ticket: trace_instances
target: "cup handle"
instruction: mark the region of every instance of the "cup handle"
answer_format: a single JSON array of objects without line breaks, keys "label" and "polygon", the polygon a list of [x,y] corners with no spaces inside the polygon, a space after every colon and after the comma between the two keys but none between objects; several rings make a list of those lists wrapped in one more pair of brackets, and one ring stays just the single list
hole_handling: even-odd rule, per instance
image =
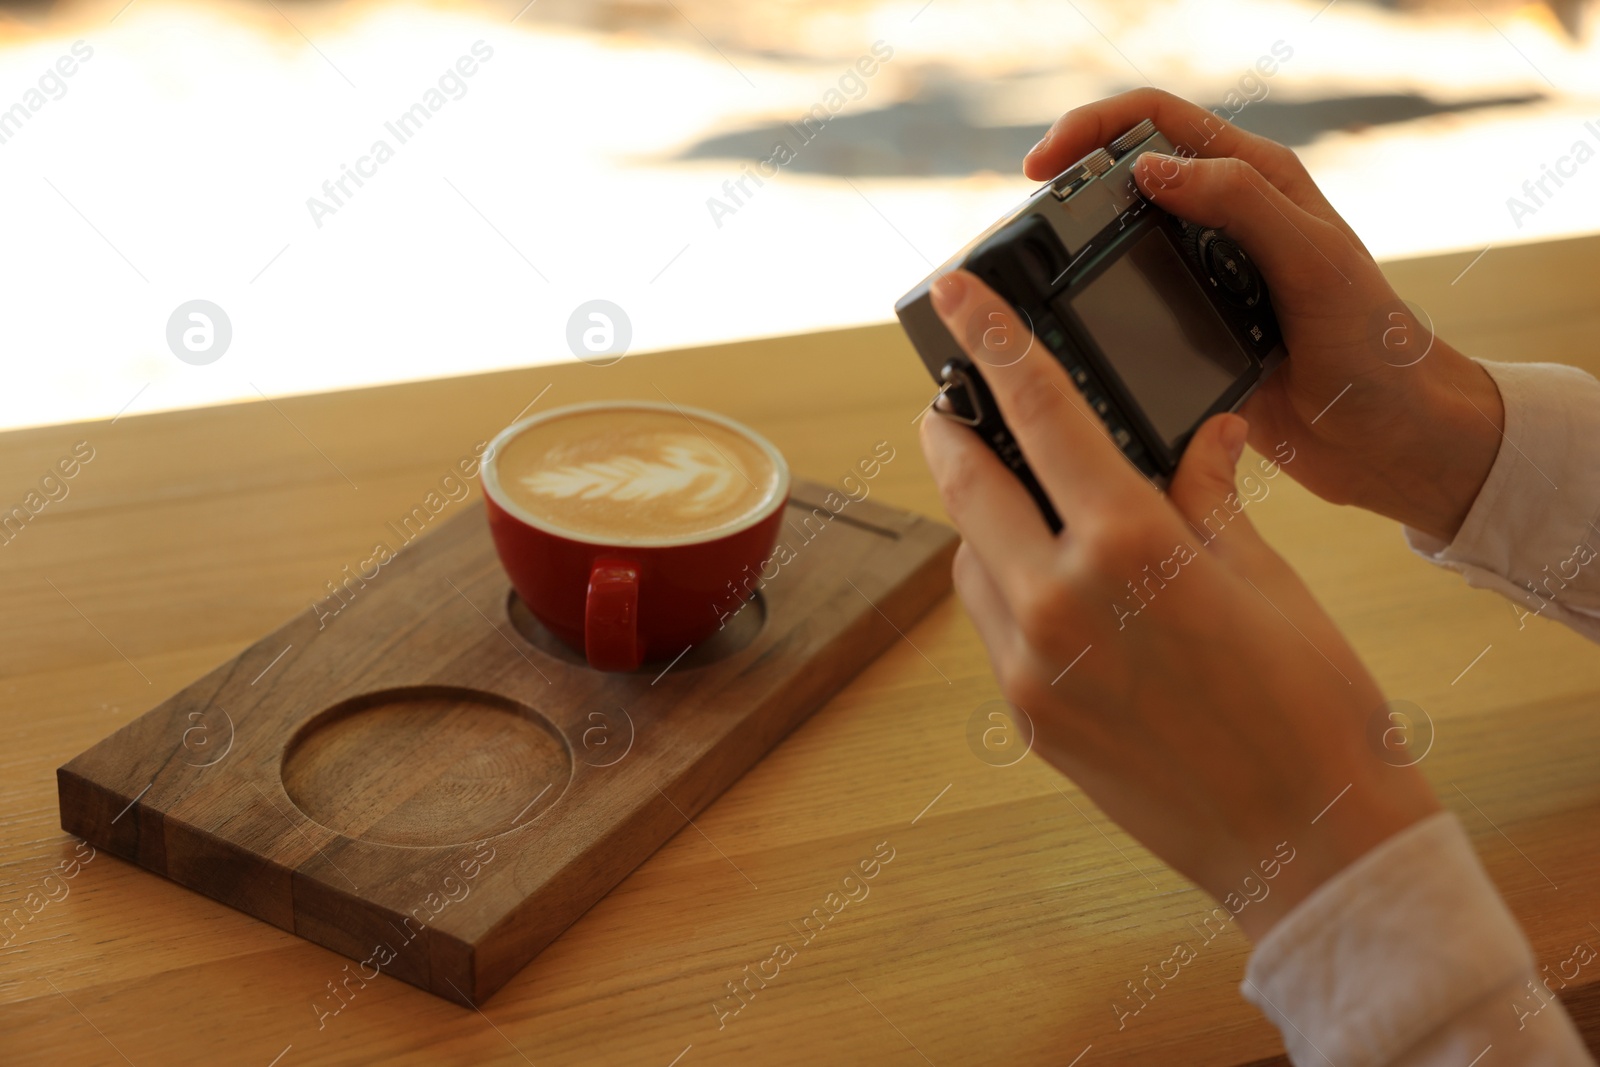
[{"label": "cup handle", "polygon": [[594,560],[589,580],[585,610],[584,649],[588,663],[594,669],[608,671],[632,671],[640,665],[643,657],[638,638],[638,613],[639,571],[635,563],[624,559],[602,558]]}]

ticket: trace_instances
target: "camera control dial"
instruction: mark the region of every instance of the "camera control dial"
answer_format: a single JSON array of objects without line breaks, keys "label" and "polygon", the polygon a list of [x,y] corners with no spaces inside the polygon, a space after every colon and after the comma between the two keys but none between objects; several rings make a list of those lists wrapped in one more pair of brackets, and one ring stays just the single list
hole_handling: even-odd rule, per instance
[{"label": "camera control dial", "polygon": [[1104,175],[1111,169],[1115,162],[1111,154],[1102,148],[1096,148],[1080,162],[1091,174],[1097,177]]},{"label": "camera control dial", "polygon": [[1262,288],[1259,272],[1245,252],[1233,241],[1212,228],[1191,227],[1187,227],[1187,244],[1191,254],[1215,289],[1231,303],[1248,308],[1256,306],[1262,298]]},{"label": "camera control dial", "polygon": [[1157,130],[1153,122],[1146,118],[1133,128],[1110,142],[1109,149],[1114,156],[1120,157],[1133,148],[1156,134]]}]

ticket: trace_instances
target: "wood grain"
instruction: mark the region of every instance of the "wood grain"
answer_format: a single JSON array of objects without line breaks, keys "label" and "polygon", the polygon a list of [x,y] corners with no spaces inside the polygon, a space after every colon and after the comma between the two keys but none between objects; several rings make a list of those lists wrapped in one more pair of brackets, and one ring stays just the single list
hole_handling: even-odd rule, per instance
[{"label": "wood grain", "polygon": [[58,770],[62,828],[91,844],[354,959],[320,1006],[319,1020],[383,973],[469,1006],[478,1006],[948,592],[955,533],[944,525],[797,481],[779,539],[791,552],[736,617],[747,623],[681,657],[624,674],[593,672],[518,612],[480,507],[442,522],[380,568],[366,568],[334,604],[306,611]]},{"label": "wood grain", "polygon": [[[871,499],[935,517],[941,513],[911,423],[933,390],[894,325],[884,326],[628,358],[613,367],[562,366],[307,397],[80,425],[19,431],[0,438],[0,502],[15,500],[80,439],[97,449],[71,488],[0,552],[0,707],[0,919],[21,907],[28,917],[0,948],[0,1060],[23,1064],[123,1063],[217,1064],[498,1064],[815,1062],[933,1064],[1051,1063],[1185,1064],[1241,1064],[1281,1054],[1277,1033],[1237,992],[1249,945],[1233,930],[1217,938],[1139,1017],[1119,1032],[1111,1002],[1210,906],[1199,892],[1119,831],[1070,784],[1030,758],[1001,769],[975,758],[965,733],[973,711],[998,696],[982,648],[958,603],[947,598],[507,983],[479,1015],[386,977],[371,982],[320,1028],[313,1006],[348,960],[101,852],[84,864],[56,821],[55,768],[308,606],[474,447],[550,386],[540,404],[658,395],[728,413],[775,441],[797,474],[835,486],[883,438],[898,454],[870,484]],[[1542,619],[1519,625],[1507,603],[1411,556],[1391,522],[1317,501],[1281,477],[1252,514],[1339,622],[1390,696],[1423,706],[1436,726],[1436,746],[1420,766],[1465,826],[1544,964],[1566,959],[1576,941],[1600,944],[1600,658],[1591,644]],[[1478,250],[1385,267],[1455,345],[1482,358],[1562,361],[1600,372],[1599,238],[1494,249],[1452,285]],[[885,840],[897,851],[870,887],[721,1029],[712,1006]],[[1593,975],[1565,992],[1593,1042],[1599,1024]],[[442,518],[479,504],[454,500]]]}]

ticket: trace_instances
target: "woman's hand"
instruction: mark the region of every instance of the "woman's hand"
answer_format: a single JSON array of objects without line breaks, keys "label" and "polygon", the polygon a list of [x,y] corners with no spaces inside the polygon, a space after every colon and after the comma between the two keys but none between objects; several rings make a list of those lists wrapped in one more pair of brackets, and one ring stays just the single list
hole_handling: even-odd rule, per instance
[{"label": "woman's hand", "polygon": [[1327,201],[1291,149],[1233,127],[1214,114],[1165,92],[1142,88],[1068,112],[1059,119],[1023,164],[1029,177],[1044,181],[1147,117],[1178,148],[1178,156],[1145,155],[1134,167],[1135,179],[1147,198],[1178,217],[1220,229],[1255,258],[1268,284],[1289,357],[1241,410],[1251,423],[1251,443],[1263,454],[1286,439],[1297,452],[1291,475],[1330,502],[1357,504],[1448,541],[1455,537],[1497,454],[1504,417],[1498,391],[1486,371],[1432,335],[1402,303],[1356,234]]},{"label": "woman's hand", "polygon": [[964,537],[954,568],[955,584],[985,644],[1003,692],[1033,722],[1035,751],[1081,786],[1105,812],[1162,858],[1223,901],[1287,843],[1294,852],[1263,901],[1238,915],[1245,930],[1256,937],[1322,881],[1395,832],[1439,808],[1418,770],[1389,766],[1367,742],[1368,721],[1383,705],[1382,693],[1292,570],[1260,539],[1234,492],[1234,468],[1248,428],[1238,415],[1217,415],[1197,431],[1165,497],[1128,464],[1060,366],[976,276],[956,271],[936,283],[933,300],[948,327],[976,359],[975,344],[1027,355],[983,360],[984,375],[1012,432],[1066,527],[1053,537],[1024,488],[969,429],[934,413],[924,420],[921,441],[947,511]]}]

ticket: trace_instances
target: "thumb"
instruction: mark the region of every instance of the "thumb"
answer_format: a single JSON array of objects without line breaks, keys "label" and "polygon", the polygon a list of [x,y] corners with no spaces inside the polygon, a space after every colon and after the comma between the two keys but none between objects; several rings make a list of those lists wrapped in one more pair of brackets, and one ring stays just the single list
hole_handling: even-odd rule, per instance
[{"label": "thumb", "polygon": [[1146,152],[1135,162],[1134,175],[1141,192],[1165,211],[1203,226],[1219,229],[1258,262],[1273,292],[1324,292],[1331,284],[1348,285],[1350,273],[1335,264],[1348,262],[1349,243],[1337,228],[1302,209],[1247,162],[1233,157],[1197,158]]},{"label": "thumb", "polygon": [[1168,488],[1169,499],[1200,537],[1209,544],[1228,528],[1239,527],[1244,537],[1235,536],[1229,539],[1231,543],[1258,538],[1249,520],[1243,513],[1243,504],[1236,492],[1235,473],[1249,430],[1248,422],[1238,414],[1224,413],[1208,419],[1193,435]]}]

